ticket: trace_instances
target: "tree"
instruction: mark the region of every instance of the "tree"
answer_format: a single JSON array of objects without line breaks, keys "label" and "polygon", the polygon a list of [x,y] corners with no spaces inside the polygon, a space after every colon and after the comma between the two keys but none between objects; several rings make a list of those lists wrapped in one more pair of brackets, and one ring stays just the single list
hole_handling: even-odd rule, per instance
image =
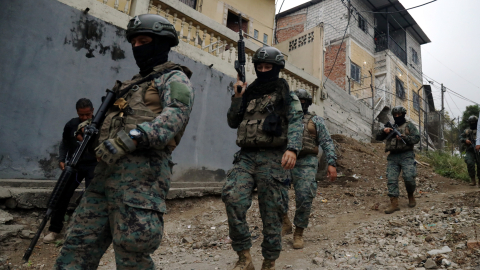
[{"label": "tree", "polygon": [[479,105],[470,105],[472,106],[467,106],[465,112],[464,110],[463,115],[459,126],[462,131],[468,128],[469,127],[468,118],[473,115],[479,117],[480,107]]}]

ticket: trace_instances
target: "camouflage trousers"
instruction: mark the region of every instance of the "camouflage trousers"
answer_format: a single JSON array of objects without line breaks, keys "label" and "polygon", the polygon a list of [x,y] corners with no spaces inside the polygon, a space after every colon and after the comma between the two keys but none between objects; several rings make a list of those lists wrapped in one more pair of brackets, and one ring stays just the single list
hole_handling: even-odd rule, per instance
[{"label": "camouflage trousers", "polygon": [[[475,178],[475,175],[477,175],[477,178],[480,179],[480,158],[472,151],[467,150],[465,156],[464,160],[467,165],[468,173],[470,177],[471,178]],[[477,167],[476,169],[475,167],[476,165]]]},{"label": "camouflage trousers", "polygon": [[262,254],[264,258],[274,260],[278,258],[282,249],[281,243],[282,217],[287,210],[288,204],[288,189],[290,182],[287,172],[281,166],[281,159],[283,155],[283,151],[276,150],[258,151],[251,151],[247,152],[243,150],[235,154],[234,166],[228,173],[226,182],[222,191],[222,199],[225,204],[228,218],[229,230],[229,235],[232,240],[232,248],[236,251],[248,249],[252,246],[250,233],[246,218],[247,211],[250,207],[252,203],[253,190],[257,187],[259,207],[263,225],[263,232]]},{"label": "camouflage trousers", "polygon": [[298,159],[292,172],[293,186],[294,186],[296,207],[294,222],[296,227],[307,228],[313,200],[315,198],[317,190],[317,182],[315,177],[318,169],[318,158],[314,155],[308,155]]},{"label": "camouflage trousers", "polygon": [[114,165],[109,166],[102,162],[97,165],[94,177],[72,218],[73,223],[68,228],[64,244],[56,261],[54,269],[97,269],[100,259],[112,242],[114,247],[116,264],[116,269],[155,269],[154,264],[150,256],[160,245],[163,234],[163,215],[166,211],[165,199],[170,186],[171,166],[171,159],[169,153],[156,153],[136,151],[118,160]]},{"label": "camouflage trousers", "polygon": [[416,183],[415,179],[416,175],[416,168],[415,155],[413,151],[408,151],[400,153],[390,153],[387,158],[387,177],[388,197],[399,197],[399,190],[398,179],[400,175],[400,172],[402,172],[402,176],[408,193],[413,193],[416,188]]}]

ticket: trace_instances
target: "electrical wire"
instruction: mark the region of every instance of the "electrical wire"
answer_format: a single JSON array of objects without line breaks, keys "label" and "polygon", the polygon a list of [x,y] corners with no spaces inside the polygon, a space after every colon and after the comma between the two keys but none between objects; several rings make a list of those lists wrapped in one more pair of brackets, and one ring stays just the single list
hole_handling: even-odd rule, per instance
[{"label": "electrical wire", "polygon": [[424,6],[437,1],[438,0],[435,0],[428,2],[420,5],[409,8],[402,10],[391,12],[383,12],[367,11],[358,11],[361,12],[369,13],[382,14],[388,14],[397,13],[413,9]]},{"label": "electrical wire", "polygon": [[330,71],[323,84],[323,88],[325,89],[325,84],[329,78],[329,77],[331,74],[335,65],[340,51],[341,51],[343,44],[347,31],[348,28],[350,24],[350,20],[348,20],[347,24],[344,31],[344,36],[343,34],[342,40],[336,55],[334,62]]},{"label": "electrical wire", "polygon": [[[278,28],[278,23],[277,16],[275,16],[275,34],[274,32],[275,43],[278,44],[277,34]],[[279,14],[280,13],[282,8],[285,1],[286,0],[283,0],[278,13],[276,14]]]}]

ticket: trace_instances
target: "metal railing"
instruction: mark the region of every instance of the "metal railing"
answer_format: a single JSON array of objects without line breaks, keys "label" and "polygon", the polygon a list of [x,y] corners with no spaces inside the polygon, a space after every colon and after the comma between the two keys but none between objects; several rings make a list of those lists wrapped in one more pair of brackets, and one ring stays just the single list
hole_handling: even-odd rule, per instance
[{"label": "metal railing", "polygon": [[390,35],[387,40],[387,35],[385,34],[381,34],[383,35],[379,35],[375,38],[376,52],[380,52],[388,49],[392,51],[404,64],[407,64],[407,53]]}]

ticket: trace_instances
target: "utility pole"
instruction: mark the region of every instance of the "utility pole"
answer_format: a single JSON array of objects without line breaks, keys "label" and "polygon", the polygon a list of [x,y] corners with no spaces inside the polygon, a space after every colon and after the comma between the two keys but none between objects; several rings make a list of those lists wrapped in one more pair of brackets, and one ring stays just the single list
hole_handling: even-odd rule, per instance
[{"label": "utility pole", "polygon": [[444,104],[444,87],[442,82],[441,87],[441,101],[442,107],[440,117],[440,131],[439,136],[441,141],[440,142],[440,149],[442,149],[443,151],[444,145],[444,138],[443,134],[444,126],[444,109],[445,111]]},{"label": "utility pole", "polygon": [[371,81],[370,85],[371,89],[372,111],[372,136],[374,136],[375,118],[375,112],[374,95],[374,91],[372,83],[373,83],[373,75],[371,71],[369,69],[369,72],[371,76]]},{"label": "utility pole", "polygon": [[451,137],[450,135],[451,139],[451,154],[453,157],[454,150],[453,131],[453,127],[455,120],[454,118],[450,124],[451,124],[451,131],[450,129]]}]

